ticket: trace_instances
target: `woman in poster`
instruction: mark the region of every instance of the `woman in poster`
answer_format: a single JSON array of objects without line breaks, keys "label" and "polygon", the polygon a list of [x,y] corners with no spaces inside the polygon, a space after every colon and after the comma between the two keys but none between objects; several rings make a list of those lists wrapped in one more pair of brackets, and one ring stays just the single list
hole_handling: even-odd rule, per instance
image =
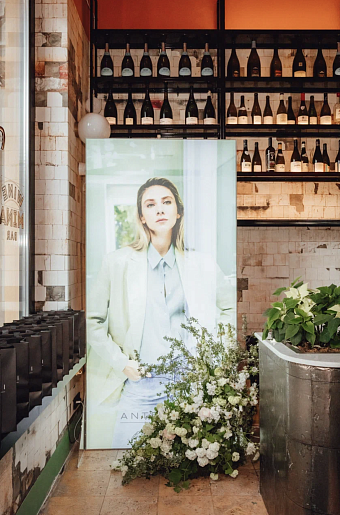
[{"label": "woman in poster", "polygon": [[[91,396],[96,398],[97,413],[104,412],[114,425],[113,435],[109,447],[126,448],[129,440],[142,424],[150,411],[160,402],[165,401],[163,383],[168,379],[158,377],[140,378],[138,364],[135,360],[135,349],[139,354],[142,363],[156,363],[158,357],[169,352],[169,343],[163,337],[168,336],[185,339],[185,332],[181,327],[187,316],[194,316],[204,326],[211,330],[229,314],[224,310],[230,308],[230,293],[231,284],[208,255],[202,256],[197,253],[184,251],[184,207],[176,186],[166,178],[151,178],[139,188],[137,196],[137,237],[131,245],[114,251],[105,257],[93,292],[89,297],[87,321],[88,342],[91,348],[88,361],[89,375],[88,388],[92,389]],[[104,428],[99,427],[98,441],[103,448]]]}]

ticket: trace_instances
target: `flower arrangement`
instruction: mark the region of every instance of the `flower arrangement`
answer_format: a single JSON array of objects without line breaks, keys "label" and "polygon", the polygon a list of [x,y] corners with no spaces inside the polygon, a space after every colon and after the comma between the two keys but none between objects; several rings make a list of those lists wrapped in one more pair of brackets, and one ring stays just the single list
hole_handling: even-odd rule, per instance
[{"label": "flower arrangement", "polygon": [[189,486],[189,478],[210,474],[211,479],[217,480],[219,472],[236,478],[238,474],[238,465],[245,461],[247,455],[252,455],[255,460],[259,457],[258,446],[250,441],[252,418],[258,403],[258,386],[255,381],[249,386],[251,376],[258,376],[258,352],[257,345],[253,345],[249,351],[242,349],[236,340],[234,331],[231,326],[220,325],[216,340],[205,328],[200,327],[197,320],[191,318],[183,327],[194,337],[197,343],[195,355],[191,354],[183,342],[172,338],[166,338],[171,342],[169,354],[160,358],[157,365],[142,365],[142,376],[147,376],[150,372],[180,378],[166,386],[167,400],[163,403],[158,404],[139,434],[131,440],[131,447],[113,467],[122,471],[124,485],[138,477],[149,477],[156,474],[162,474],[169,479],[168,486],[174,486],[176,492]]}]

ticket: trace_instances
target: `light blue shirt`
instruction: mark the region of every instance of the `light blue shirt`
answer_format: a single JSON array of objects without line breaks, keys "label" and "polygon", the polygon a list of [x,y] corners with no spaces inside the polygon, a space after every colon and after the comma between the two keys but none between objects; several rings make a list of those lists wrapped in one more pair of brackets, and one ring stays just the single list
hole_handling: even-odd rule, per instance
[{"label": "light blue shirt", "polygon": [[186,320],[184,312],[185,306],[185,298],[182,284],[176,260],[175,250],[173,244],[163,258],[150,242],[148,250],[147,293],[146,309],[140,355],[140,362],[154,364],[157,362],[157,358],[169,352],[170,346],[170,342],[164,340],[164,336],[183,339],[185,330],[180,327]]}]

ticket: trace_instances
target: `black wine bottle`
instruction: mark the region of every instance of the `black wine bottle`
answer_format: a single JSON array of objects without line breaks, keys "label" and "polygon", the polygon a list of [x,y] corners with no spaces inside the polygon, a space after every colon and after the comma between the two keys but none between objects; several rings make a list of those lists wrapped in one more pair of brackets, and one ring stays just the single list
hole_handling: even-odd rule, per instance
[{"label": "black wine bottle", "polygon": [[105,45],[105,51],[102,59],[101,62],[100,68],[101,72],[101,76],[113,76],[114,71],[112,58],[111,58],[109,50],[109,45],[107,42]]},{"label": "black wine bottle", "polygon": [[311,95],[310,100],[308,115],[310,125],[314,125],[318,124],[318,120],[317,113],[314,102],[314,95]]},{"label": "black wine bottle", "polygon": [[209,45],[206,41],[205,45],[205,49],[202,60],[201,65],[201,76],[204,77],[209,76],[213,76],[214,71],[213,70],[213,61],[209,51]]},{"label": "black wine bottle", "polygon": [[124,124],[129,125],[136,125],[136,111],[133,103],[131,90],[130,89],[128,95],[128,99],[124,112]]},{"label": "black wine bottle", "polygon": [[253,124],[262,124],[262,113],[258,100],[258,93],[254,93],[254,102],[251,113],[252,121]]},{"label": "black wine bottle", "polygon": [[205,106],[203,116],[203,123],[208,125],[215,124],[216,124],[216,116],[214,107],[212,103],[211,94],[209,90],[207,97],[206,105]]},{"label": "black wine bottle", "polygon": [[185,41],[183,44],[183,50],[179,63],[179,76],[182,77],[186,77],[191,76],[191,62],[187,52],[187,44]]},{"label": "black wine bottle", "polygon": [[330,172],[330,161],[327,150],[327,143],[324,143],[323,146],[323,156],[322,154],[323,160],[323,172],[327,173]]},{"label": "black wine bottle", "polygon": [[154,123],[154,112],[152,104],[150,99],[148,86],[146,88],[145,97],[142,105],[141,112],[141,124],[144,125],[150,125]]},{"label": "black wine bottle", "polygon": [[300,154],[298,150],[298,140],[296,139],[294,139],[294,149],[291,157],[290,172],[301,172],[301,158]]},{"label": "black wine bottle", "polygon": [[298,47],[297,51],[294,58],[293,65],[293,77],[306,77],[306,61],[302,50],[301,47]]},{"label": "black wine bottle", "polygon": [[308,113],[305,101],[305,94],[303,93],[301,93],[301,100],[300,107],[298,112],[297,123],[301,125],[308,125],[309,120]]},{"label": "black wine bottle", "polygon": [[266,97],[266,103],[263,115],[263,123],[266,124],[273,124],[273,115],[272,110],[270,104],[270,97],[268,94]]},{"label": "black wine bottle", "polygon": [[157,75],[160,77],[169,77],[170,75],[170,63],[168,57],[166,53],[165,42],[161,42],[161,51],[157,64]]},{"label": "black wine bottle", "polygon": [[322,173],[323,171],[323,158],[320,147],[320,139],[316,139],[316,146],[314,154],[312,164],[313,162],[313,171],[316,173]]},{"label": "black wine bottle", "polygon": [[235,48],[233,48],[228,62],[227,69],[227,78],[239,78],[240,76],[240,65],[239,60],[237,56]]},{"label": "black wine bottle", "polygon": [[152,76],[152,62],[149,53],[148,48],[148,44],[146,41],[144,44],[144,50],[143,55],[140,62],[140,76],[143,77],[147,77]]},{"label": "black wine bottle", "polygon": [[338,152],[335,159],[335,172],[340,173],[340,139],[339,142],[339,147]]},{"label": "black wine bottle", "polygon": [[313,77],[316,78],[320,77],[321,78],[327,77],[327,67],[326,62],[323,55],[321,47],[319,47],[318,51],[313,67]]},{"label": "black wine bottle", "polygon": [[309,172],[309,161],[305,145],[305,141],[302,141],[301,154],[301,166],[302,172]]},{"label": "black wine bottle", "polygon": [[247,140],[244,140],[243,143],[243,152],[241,156],[241,162],[240,160],[241,168],[241,172],[251,172],[252,168],[251,164],[251,160],[250,155],[248,149]]},{"label": "black wine bottle", "polygon": [[247,112],[244,101],[244,95],[241,95],[241,99],[240,106],[238,112],[237,124],[247,124],[248,122],[248,117]]},{"label": "black wine bottle", "polygon": [[262,172],[262,161],[260,155],[258,146],[258,142],[255,142],[255,148],[253,157],[252,162],[252,172]]},{"label": "black wine bottle", "polygon": [[232,90],[230,93],[230,102],[229,106],[227,110],[227,124],[237,124],[237,110],[234,101],[234,93]]},{"label": "black wine bottle", "polygon": [[193,87],[192,85],[190,89],[190,94],[186,108],[185,117],[185,123],[188,124],[198,124],[198,110],[196,102],[194,98]]},{"label": "black wine bottle", "polygon": [[134,76],[134,62],[131,55],[130,50],[130,45],[128,42],[126,45],[126,50],[122,63],[122,76],[125,77],[130,77]]},{"label": "black wine bottle", "polygon": [[288,121],[288,118],[286,108],[284,101],[284,94],[282,93],[280,93],[280,100],[277,112],[276,119],[276,123],[282,125],[286,125]]},{"label": "black wine bottle", "polygon": [[292,105],[292,98],[290,95],[288,98],[287,121],[288,125],[296,124],[296,120]]},{"label": "black wine bottle", "polygon": [[278,144],[278,149],[276,158],[275,163],[275,171],[277,172],[284,173],[285,171],[285,160],[282,149],[282,144],[280,141]]},{"label": "black wine bottle", "polygon": [[269,172],[274,172],[275,170],[275,150],[273,146],[272,145],[272,137],[268,137],[268,146],[265,152],[266,164],[266,171]]},{"label": "black wine bottle", "polygon": [[338,41],[337,44],[337,52],[333,62],[333,76],[336,77],[340,76],[340,41]]},{"label": "black wine bottle", "polygon": [[320,124],[324,125],[328,125],[332,124],[331,110],[330,109],[328,102],[328,93],[324,93],[324,101],[320,114]]},{"label": "black wine bottle", "polygon": [[273,78],[278,77],[282,77],[282,64],[278,54],[278,49],[276,48],[275,47],[273,57],[270,66],[270,77]]},{"label": "black wine bottle", "polygon": [[115,103],[112,94],[112,90],[110,90],[109,93],[105,106],[104,111],[104,117],[106,118],[110,125],[116,125],[117,121],[117,111]]},{"label": "black wine bottle", "polygon": [[261,77],[261,65],[259,56],[256,49],[256,42],[254,39],[252,42],[252,48],[248,59],[247,68],[247,77]]},{"label": "black wine bottle", "polygon": [[173,122],[173,116],[171,107],[168,98],[168,93],[167,86],[165,83],[164,92],[164,98],[160,113],[160,124],[172,124]]}]

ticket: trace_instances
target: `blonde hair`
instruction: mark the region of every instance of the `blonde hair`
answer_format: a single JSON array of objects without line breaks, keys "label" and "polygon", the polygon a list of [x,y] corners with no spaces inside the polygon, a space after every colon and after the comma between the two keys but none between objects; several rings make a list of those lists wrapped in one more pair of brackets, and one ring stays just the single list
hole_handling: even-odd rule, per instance
[{"label": "blonde hair", "polygon": [[172,230],[172,243],[177,250],[184,251],[184,206],[177,188],[169,179],[155,177],[147,180],[139,189],[137,195],[137,232],[135,240],[129,245],[131,247],[138,251],[146,250],[147,249],[151,239],[149,228],[141,222],[142,212],[142,198],[145,191],[150,187],[158,185],[163,186],[169,189],[173,195],[175,199],[177,207],[177,211],[180,216],[177,220]]}]

